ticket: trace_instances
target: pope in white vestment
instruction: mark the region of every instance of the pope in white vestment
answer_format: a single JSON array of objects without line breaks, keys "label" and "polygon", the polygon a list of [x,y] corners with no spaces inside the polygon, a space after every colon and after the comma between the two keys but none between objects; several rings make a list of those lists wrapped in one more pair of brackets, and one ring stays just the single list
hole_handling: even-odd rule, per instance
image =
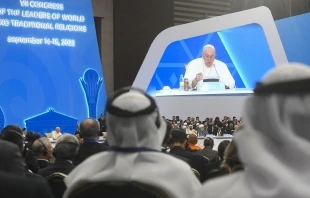
[{"label": "pope in white vestment", "polygon": [[205,79],[219,79],[219,81],[224,83],[226,87],[227,88],[231,89],[235,88],[235,81],[232,76],[225,63],[215,59],[216,55],[216,51],[214,47],[211,45],[205,45],[202,54],[202,58],[198,58],[193,60],[189,62],[187,68],[184,78],[188,78],[190,87],[194,88]]}]

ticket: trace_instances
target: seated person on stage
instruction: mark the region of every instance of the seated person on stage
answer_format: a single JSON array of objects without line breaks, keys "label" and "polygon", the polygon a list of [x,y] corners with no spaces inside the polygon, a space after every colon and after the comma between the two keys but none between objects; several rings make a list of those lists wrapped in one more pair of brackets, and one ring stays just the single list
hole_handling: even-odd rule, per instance
[{"label": "seated person on stage", "polygon": [[74,136],[69,134],[65,134],[58,138],[58,139],[55,145],[55,147],[53,151],[53,156],[56,158],[55,163],[50,164],[49,166],[39,171],[38,174],[42,175],[44,178],[56,172],[60,172],[65,174],[67,175],[74,169],[73,160],[76,156],[78,152],[79,148],[79,144],[78,139]]},{"label": "seated person on stage", "polygon": [[80,127],[80,132],[82,139],[83,137],[83,142],[79,149],[78,153],[74,161],[74,164],[77,165],[81,163],[87,158],[97,153],[108,150],[108,147],[98,142],[99,138],[98,134],[100,133],[100,125],[98,120],[92,118],[88,118],[81,122]]},{"label": "seated person on stage", "polygon": [[212,128],[213,128],[212,132],[214,136],[217,136],[219,131],[219,129],[222,125],[221,120],[220,122],[219,117],[216,117],[213,123],[212,124]]},{"label": "seated person on stage", "polygon": [[200,184],[190,168],[186,163],[176,158],[161,152],[161,146],[167,131],[166,124],[158,112],[156,104],[153,98],[147,95],[144,91],[140,91],[133,89],[129,92],[125,89],[117,92],[117,94],[107,102],[106,115],[108,138],[110,148],[110,152],[102,152],[92,156],[74,169],[65,180],[67,187],[64,198],[66,198],[74,191],[88,182],[93,183],[114,181],[112,182],[136,182],[156,187],[165,192],[171,198],[187,198],[192,196],[199,188]]},{"label": "seated person on stage", "polygon": [[257,84],[253,94],[246,99],[243,110],[244,120],[244,126],[238,131],[234,137],[234,141],[238,149],[238,154],[241,161],[246,167],[244,170],[206,182],[194,198],[214,197],[219,198],[229,197],[248,198],[268,197],[277,198],[283,197],[288,198],[305,198],[309,197],[310,191],[310,182],[309,177],[310,173],[309,164],[310,154],[309,150],[310,146],[310,137],[308,129],[310,128],[310,66],[294,63],[285,65],[277,66],[266,74],[262,82]]},{"label": "seated person on stage", "polygon": [[227,133],[225,128],[224,127],[223,123],[219,123],[218,126],[217,136],[222,136]]},{"label": "seated person on stage", "polygon": [[204,148],[200,151],[197,152],[197,154],[199,154],[208,158],[210,162],[211,163],[215,163],[219,161],[219,156],[217,151],[213,150],[214,142],[214,140],[212,138],[208,137],[206,139],[205,137],[204,144]]},{"label": "seated person on stage", "polygon": [[182,121],[179,116],[176,116],[176,122],[179,126],[180,125]]},{"label": "seated person on stage", "polygon": [[53,131],[52,132],[51,134],[53,139],[55,140],[63,134],[60,132],[60,127],[55,127],[57,128]]},{"label": "seated person on stage", "polygon": [[53,148],[48,138],[39,138],[34,142],[32,146],[32,150],[34,153],[37,159],[37,161],[39,165],[40,169],[46,168],[49,164],[50,163],[49,161],[52,156]]},{"label": "seated person on stage", "polygon": [[193,130],[193,126],[194,125],[190,124],[186,131],[186,134],[197,134],[197,132],[194,128]]},{"label": "seated person on stage", "polygon": [[198,116],[197,116],[195,121],[196,125],[197,123],[201,124],[201,121],[200,121]]},{"label": "seated person on stage", "polygon": [[172,116],[172,118],[171,122],[175,122],[176,123],[177,122],[176,117],[177,116]]},{"label": "seated person on stage", "polygon": [[102,132],[106,132],[106,121],[104,115],[105,114],[101,114],[99,119],[98,120],[100,124],[100,133],[97,135],[102,136]]},{"label": "seated person on stage", "polygon": [[224,83],[226,88],[229,89],[233,89],[235,86],[235,81],[232,76],[226,64],[220,61],[215,59],[216,55],[216,51],[213,45],[207,45],[203,47],[202,58],[199,58],[195,59],[188,63],[188,67],[185,74],[184,78],[188,78],[190,87],[194,88],[201,83],[203,79],[219,79],[219,81]]},{"label": "seated person on stage", "polygon": [[234,124],[232,123],[230,123],[227,128],[226,131],[228,134],[233,135],[234,135],[235,129]]},{"label": "seated person on stage", "polygon": [[190,134],[188,138],[188,145],[190,150],[194,152],[202,150],[202,149],[198,144],[197,146],[198,140],[198,139],[197,135],[193,134]]},{"label": "seated person on stage", "polygon": [[177,129],[173,129],[172,132],[171,137],[171,141],[170,154],[179,156],[188,160],[191,167],[197,170],[200,174],[201,178],[201,182],[205,181],[206,177],[206,173],[208,172],[207,166],[209,162],[208,159],[198,154],[186,151],[185,148],[187,143],[187,139],[186,134],[183,130]]},{"label": "seated person on stage", "polygon": [[238,127],[239,123],[237,118],[234,118],[233,120],[234,128],[236,129]]},{"label": "seated person on stage", "polygon": [[204,137],[208,134],[207,127],[205,129],[205,125],[201,124],[200,124],[198,129],[197,130],[198,136],[200,137]]}]

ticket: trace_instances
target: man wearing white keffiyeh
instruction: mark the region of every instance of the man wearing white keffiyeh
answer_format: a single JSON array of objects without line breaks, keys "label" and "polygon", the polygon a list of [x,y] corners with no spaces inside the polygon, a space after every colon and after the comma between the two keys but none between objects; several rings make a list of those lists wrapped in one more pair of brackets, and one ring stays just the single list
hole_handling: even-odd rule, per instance
[{"label": "man wearing white keffiyeh", "polygon": [[221,198],[289,198],[305,198],[310,196],[310,160],[310,134],[307,130],[310,126],[310,67],[296,63],[277,67],[267,74],[262,83],[258,84],[254,92],[255,94],[247,99],[244,109],[244,127],[235,137],[240,159],[246,167],[244,171],[236,173],[207,182],[194,198],[212,197]]},{"label": "man wearing white keffiyeh", "polygon": [[155,187],[163,191],[171,198],[187,198],[194,194],[201,186],[200,182],[194,175],[189,165],[182,161],[170,155],[160,152],[162,143],[165,137],[167,129],[166,123],[159,114],[154,99],[149,96],[145,93],[136,89],[130,89],[123,93],[117,92],[113,98],[109,100],[106,108],[107,136],[110,148],[110,152],[102,152],[90,157],[72,171],[65,180],[67,187],[64,197],[68,197],[71,193],[85,185],[85,183],[114,182],[136,182]]}]

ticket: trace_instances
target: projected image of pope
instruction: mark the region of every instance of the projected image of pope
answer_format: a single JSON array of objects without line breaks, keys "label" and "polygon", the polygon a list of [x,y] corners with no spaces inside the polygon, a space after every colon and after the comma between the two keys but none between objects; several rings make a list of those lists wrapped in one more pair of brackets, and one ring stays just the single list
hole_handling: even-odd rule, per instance
[{"label": "projected image of pope", "polygon": [[226,89],[231,89],[235,88],[235,81],[232,76],[226,64],[221,61],[215,59],[216,57],[216,50],[214,46],[210,45],[205,45],[203,49],[202,56],[202,58],[198,58],[193,60],[189,62],[187,68],[184,78],[188,78],[189,80],[189,85],[193,88],[194,88],[198,87],[201,82],[205,79],[219,79],[219,81],[224,83]]}]

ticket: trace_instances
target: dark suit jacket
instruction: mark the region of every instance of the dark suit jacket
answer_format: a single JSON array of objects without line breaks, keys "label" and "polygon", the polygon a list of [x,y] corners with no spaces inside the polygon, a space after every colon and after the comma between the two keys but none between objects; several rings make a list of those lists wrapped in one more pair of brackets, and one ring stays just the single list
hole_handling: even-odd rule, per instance
[{"label": "dark suit jacket", "polygon": [[[21,154],[21,152],[17,146],[17,145],[14,144],[10,142],[2,140],[0,140],[0,171],[7,172],[18,175],[24,175],[25,173],[25,164]],[[2,188],[1,184],[0,187]]]},{"label": "dark suit jacket", "polygon": [[43,178],[37,179],[28,178],[23,176],[14,175],[10,173],[0,172],[0,187],[1,185],[0,196],[2,198],[10,198],[14,197],[25,198],[53,198],[53,197],[48,186]]},{"label": "dark suit jacket", "polygon": [[206,180],[206,177],[208,170],[207,166],[209,162],[207,159],[202,156],[195,153],[187,152],[184,148],[177,146],[173,147],[172,147],[169,153],[173,155],[176,155],[189,160],[189,165],[193,168],[197,170],[200,174],[201,180],[202,182]]},{"label": "dark suit jacket", "polygon": [[[43,176],[45,178],[50,175],[56,172],[60,172],[67,175],[73,170],[75,166],[73,164],[66,160],[57,160],[57,158],[54,164],[50,164],[49,166],[41,170],[37,173]],[[63,179],[57,178],[52,179],[48,180],[49,185],[50,185],[52,192],[55,198],[60,197],[62,197],[66,189],[66,185],[64,183]]]},{"label": "dark suit jacket", "polygon": [[235,130],[236,129],[233,129],[227,128],[226,131],[227,134],[229,134],[233,135]]},{"label": "dark suit jacket", "polygon": [[56,172],[60,172],[65,174],[67,175],[76,167],[73,164],[66,160],[58,160],[56,159],[55,163],[51,163],[50,165],[43,169],[39,170],[38,174],[42,175],[44,178]]},{"label": "dark suit jacket", "polygon": [[32,150],[28,150],[26,154],[25,160],[27,167],[27,169],[30,169],[33,173],[37,173],[40,169],[40,167],[37,160],[35,155]]},{"label": "dark suit jacket", "polygon": [[74,165],[77,165],[83,162],[84,160],[90,156],[103,151],[107,151],[108,149],[109,148],[100,143],[92,142],[87,142],[83,141],[85,142],[80,146],[79,151],[74,161]]},{"label": "dark suit jacket", "polygon": [[32,173],[27,170],[26,171],[26,175],[25,173],[26,178],[37,179],[41,179],[39,180],[44,179],[42,176],[34,173]]},{"label": "dark suit jacket", "polygon": [[100,124],[100,132],[99,136],[102,136],[102,132],[106,132],[106,126],[105,119],[102,119],[101,116],[98,120]]},{"label": "dark suit jacket", "polygon": [[38,160],[38,164],[41,170],[42,169],[43,169],[47,167],[47,165],[48,167],[50,163],[48,161],[44,160],[42,160],[38,159],[37,162]]},{"label": "dark suit jacket", "polygon": [[28,151],[28,150],[32,150],[32,148],[33,142],[29,142],[25,144],[23,153],[23,157],[26,157],[26,155]]},{"label": "dark suit jacket", "polygon": [[219,161],[219,159],[218,152],[213,150],[210,148],[204,147],[203,150],[197,151],[196,153],[203,156],[207,157],[209,159],[210,163],[214,163]]}]

